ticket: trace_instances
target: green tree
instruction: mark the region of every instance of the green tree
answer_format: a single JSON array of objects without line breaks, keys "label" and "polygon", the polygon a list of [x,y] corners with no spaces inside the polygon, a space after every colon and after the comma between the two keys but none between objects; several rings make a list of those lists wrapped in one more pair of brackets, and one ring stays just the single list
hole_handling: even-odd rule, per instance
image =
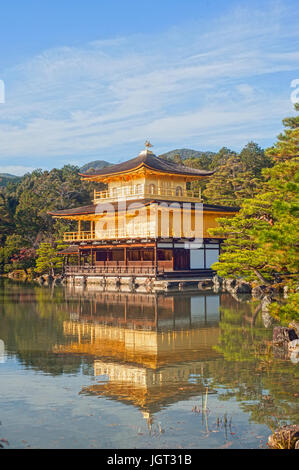
[{"label": "green tree", "polygon": [[11,257],[10,261],[10,265],[13,270],[23,270],[27,273],[35,266],[36,250],[33,248],[24,248],[24,247],[20,249],[18,253],[16,253]]},{"label": "green tree", "polygon": [[[13,262],[15,267],[25,263],[34,264],[34,256],[31,263],[29,257],[30,253],[29,248],[38,248],[41,242],[48,242],[52,244],[61,237],[62,233],[73,229],[73,222],[67,221],[57,221],[47,213],[51,211],[70,208],[90,203],[93,195],[94,183],[85,182],[81,180],[78,166],[66,165],[61,169],[54,169],[50,171],[43,171],[39,169],[27,174],[19,180],[8,183],[4,188],[0,188],[0,272],[8,271],[13,269]],[[21,243],[12,254],[10,247],[6,248],[6,243],[10,244],[9,238],[13,235],[20,237]]]},{"label": "green tree", "polygon": [[269,180],[267,184],[267,190],[251,199],[244,200],[240,211],[235,217],[227,219],[219,219],[220,228],[209,230],[213,235],[225,239],[223,246],[223,252],[218,263],[212,266],[222,276],[236,277],[243,276],[250,280],[257,279],[264,283],[274,283],[277,279],[277,274],[286,279],[293,273],[294,275],[298,270],[298,201],[297,197],[298,191],[298,158],[277,165],[268,171]]},{"label": "green tree", "polygon": [[270,311],[272,316],[283,321],[287,324],[291,319],[298,319],[299,313],[298,315],[299,307],[299,292],[291,292],[283,301],[279,302],[273,302],[270,306]]},{"label": "green tree", "polygon": [[63,260],[62,256],[58,255],[57,252],[63,249],[67,246],[61,242],[54,244],[42,242],[37,250],[36,269],[35,267],[36,272],[43,274],[50,274],[53,276],[58,273],[62,271],[63,264]]},{"label": "green tree", "polygon": [[0,273],[7,273],[14,269],[14,264],[13,266],[12,261],[16,255],[17,256],[22,249],[28,248],[28,246],[21,235],[15,234],[7,236],[6,241],[4,245],[0,251]]},{"label": "green tree", "polygon": [[[278,143],[269,150],[266,154],[276,155],[277,162],[272,168],[264,169],[262,173],[265,179],[262,189],[255,197],[243,201],[241,210],[235,217],[228,219],[219,219],[220,228],[209,230],[213,235],[225,239],[219,262],[213,265],[220,276],[236,277],[242,276],[250,280],[257,280],[263,283],[273,284],[278,280],[284,284],[288,283],[289,279],[296,276],[299,267],[298,250],[298,232],[299,228],[298,203],[299,158],[296,153],[293,157],[289,154],[287,160],[282,153],[279,159],[278,154],[281,149],[282,133]],[[297,133],[298,128],[294,126],[292,132],[286,131],[285,137],[293,142]],[[285,139],[284,144],[288,147]],[[288,119],[283,121],[289,123]]]},{"label": "green tree", "polygon": [[[279,134],[277,138],[278,140],[275,145],[270,148],[266,150],[266,155],[273,158],[277,161],[284,161],[299,155],[299,114],[294,116],[285,118],[282,122],[286,129],[285,129],[283,133]],[[295,111],[299,112],[299,103],[294,104]]]},{"label": "green tree", "polygon": [[213,155],[212,161],[211,161],[209,169],[215,169],[219,167],[225,163],[228,159],[229,158],[233,156],[236,156],[237,154],[236,152],[226,147],[222,147],[217,153],[216,155]]},{"label": "green tree", "polygon": [[240,206],[243,200],[252,197],[261,190],[263,183],[262,169],[270,167],[273,165],[271,157],[267,156],[262,148],[257,144],[253,142],[249,142],[242,150],[239,155],[224,146],[214,158],[210,166],[211,169],[216,169],[215,173],[208,180],[203,195],[204,199],[209,203],[214,204],[219,204],[231,206]]},{"label": "green tree", "polygon": [[11,234],[15,226],[14,221],[15,201],[13,197],[8,194],[6,189],[0,189],[0,245],[3,244],[7,235]]},{"label": "green tree", "polygon": [[262,169],[273,166],[273,162],[272,160],[257,143],[253,142],[249,142],[242,150],[240,153],[240,159],[244,164],[247,171],[251,172],[254,176],[259,177],[261,176]]},{"label": "green tree", "polygon": [[55,221],[48,213],[49,211],[69,208],[84,204],[89,204],[92,197],[93,184],[82,182],[78,173],[80,168],[66,164],[62,169],[54,169],[50,171],[37,170],[25,176],[17,187],[17,196],[18,202],[14,217],[17,233],[24,234],[32,245],[36,246],[42,241],[54,241],[57,237]]},{"label": "green tree", "polygon": [[188,167],[206,170],[209,170],[212,162],[213,162],[213,158],[212,154],[203,152],[200,157],[194,157],[188,158],[183,161],[184,165]]},{"label": "green tree", "polygon": [[238,155],[232,154],[221,164],[212,176],[210,176],[203,194],[205,201],[211,204],[217,204],[229,206],[239,206],[242,201],[247,197],[251,197],[256,191],[258,182],[253,174],[247,170],[245,165]]}]

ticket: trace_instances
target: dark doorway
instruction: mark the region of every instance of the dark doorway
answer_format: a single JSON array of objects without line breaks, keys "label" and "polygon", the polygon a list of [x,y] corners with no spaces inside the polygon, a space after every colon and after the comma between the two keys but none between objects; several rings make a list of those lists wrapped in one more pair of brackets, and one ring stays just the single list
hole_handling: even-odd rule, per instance
[{"label": "dark doorway", "polygon": [[182,249],[180,248],[174,250],[174,269],[177,270],[189,270],[190,268],[190,250],[186,249]]}]

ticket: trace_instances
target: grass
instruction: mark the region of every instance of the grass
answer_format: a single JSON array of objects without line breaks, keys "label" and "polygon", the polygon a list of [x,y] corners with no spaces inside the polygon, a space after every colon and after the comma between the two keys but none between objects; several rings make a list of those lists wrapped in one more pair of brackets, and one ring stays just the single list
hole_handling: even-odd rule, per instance
[{"label": "grass", "polygon": [[268,447],[272,448],[273,449],[294,449],[295,445],[298,440],[298,432],[297,434],[295,433],[291,430],[281,428],[276,431],[275,431],[271,428],[272,433],[274,433],[270,437],[270,444],[268,441]]}]

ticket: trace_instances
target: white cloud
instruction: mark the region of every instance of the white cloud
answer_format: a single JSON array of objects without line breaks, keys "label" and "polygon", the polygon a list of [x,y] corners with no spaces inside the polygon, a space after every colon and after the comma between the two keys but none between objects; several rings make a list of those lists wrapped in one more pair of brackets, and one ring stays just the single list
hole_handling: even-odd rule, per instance
[{"label": "white cloud", "polygon": [[[65,47],[46,51],[26,63],[18,65],[5,73],[7,96],[5,105],[0,105],[0,162],[7,167],[7,159],[27,157],[30,165],[41,166],[47,160],[48,167],[66,163],[69,159],[80,161],[92,155],[102,158],[106,151],[115,159],[119,159],[119,148],[136,148],[133,157],[148,136],[159,147],[183,145],[210,145],[214,150],[217,145],[242,145],[261,136],[274,139],[283,117],[291,111],[289,82],[284,78],[276,88],[268,85],[287,74],[298,75],[298,54],[295,45],[299,35],[296,25],[289,21],[288,12],[275,2],[273,12],[247,10],[239,8],[225,18],[220,18],[208,27],[199,28],[195,21],[187,30],[177,28],[154,37],[145,34],[128,38],[115,38],[108,41],[95,41],[80,48]],[[282,23],[288,19],[288,28]]]}]

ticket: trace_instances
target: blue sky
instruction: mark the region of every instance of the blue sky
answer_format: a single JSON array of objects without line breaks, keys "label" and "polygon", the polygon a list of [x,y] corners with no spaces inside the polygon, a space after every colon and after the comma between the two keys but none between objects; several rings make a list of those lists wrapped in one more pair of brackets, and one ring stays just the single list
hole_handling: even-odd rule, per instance
[{"label": "blue sky", "polygon": [[264,147],[271,145],[282,128],[281,119],[293,114],[291,81],[299,79],[299,5],[297,1],[167,0],[87,0],[83,1],[75,0],[15,0],[1,5],[0,18],[0,79],[5,83],[5,103],[0,103],[0,172],[7,172],[20,175],[35,168],[51,169],[69,163],[79,165],[97,159],[119,162],[135,157],[143,147],[144,141],[150,139],[157,154],[176,148],[190,148],[216,151],[224,145],[238,151],[252,139]]}]

